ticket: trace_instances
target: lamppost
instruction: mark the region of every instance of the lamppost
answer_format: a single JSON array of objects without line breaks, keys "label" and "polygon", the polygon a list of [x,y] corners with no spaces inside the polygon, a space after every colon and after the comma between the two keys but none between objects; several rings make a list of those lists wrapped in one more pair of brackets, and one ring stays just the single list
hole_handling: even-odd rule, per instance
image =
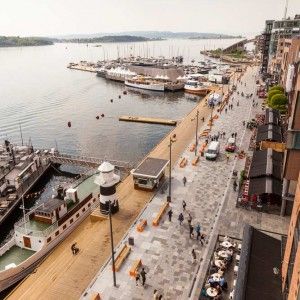
[{"label": "lamppost", "polygon": [[199,115],[199,111],[198,109],[195,117],[195,118],[191,119],[191,121],[194,121],[196,118],[196,123],[195,134],[195,157],[197,154],[198,138],[198,123]]},{"label": "lamppost", "polygon": [[172,156],[172,144],[176,142],[176,134],[172,134],[174,135],[170,136],[169,143],[169,192],[167,198],[167,202],[171,202],[171,172],[172,166],[171,162]]},{"label": "lamppost", "polygon": [[117,287],[116,281],[115,266],[114,248],[113,236],[112,223],[112,217],[111,206],[111,202],[109,199],[109,216],[110,230],[111,248],[112,263],[113,277],[113,281],[114,287]]}]

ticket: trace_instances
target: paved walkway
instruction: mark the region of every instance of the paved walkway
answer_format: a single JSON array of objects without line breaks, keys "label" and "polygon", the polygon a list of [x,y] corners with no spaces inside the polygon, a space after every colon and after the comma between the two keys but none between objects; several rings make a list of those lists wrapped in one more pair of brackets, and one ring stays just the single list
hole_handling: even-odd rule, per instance
[{"label": "paved walkway", "polygon": [[[172,174],[172,201],[173,219],[170,223],[166,214],[158,227],[152,227],[152,221],[166,198],[165,194],[158,192],[138,219],[147,219],[148,225],[143,233],[138,233],[134,225],[122,242],[126,242],[128,237],[134,237],[135,243],[129,256],[117,274],[117,288],[112,288],[112,279],[111,262],[99,273],[82,298],[89,299],[91,292],[99,292],[102,299],[152,299],[154,288],[163,294],[164,299],[187,299],[191,296],[196,299],[205,273],[205,266],[213,246],[213,237],[220,233],[241,237],[245,222],[252,224],[259,228],[274,231],[287,232],[288,219],[261,213],[235,208],[237,194],[232,191],[232,181],[231,177],[233,169],[239,170],[243,169],[244,160],[236,160],[234,153],[227,162],[224,152],[224,148],[227,138],[232,132],[237,132],[237,142],[241,149],[248,150],[251,133],[242,125],[242,121],[254,117],[262,108],[252,108],[252,100],[239,96],[234,93],[234,110],[223,111],[213,127],[212,134],[222,131],[226,131],[226,138],[221,140],[221,153],[217,161],[213,162],[201,158],[199,164],[195,167],[190,164],[195,154],[187,149],[182,156],[188,158],[189,164],[184,168],[179,168],[178,163],[174,168]],[[187,201],[187,210],[193,217],[192,223],[194,226],[199,223],[202,231],[207,235],[207,243],[203,246],[196,240],[190,238],[187,220],[187,212],[183,213],[185,217],[184,223],[181,227],[177,219],[182,209],[182,200]],[[135,279],[129,276],[129,271],[135,259],[141,259],[147,273],[147,280],[145,288],[135,285]],[[255,94],[255,80],[253,76],[254,70],[250,69],[241,80],[248,83],[246,87],[239,86],[237,90]],[[193,262],[191,252],[193,248],[197,251],[197,263]],[[183,186],[182,179],[185,175],[187,179],[187,186]],[[239,101],[239,107],[235,104]]]}]

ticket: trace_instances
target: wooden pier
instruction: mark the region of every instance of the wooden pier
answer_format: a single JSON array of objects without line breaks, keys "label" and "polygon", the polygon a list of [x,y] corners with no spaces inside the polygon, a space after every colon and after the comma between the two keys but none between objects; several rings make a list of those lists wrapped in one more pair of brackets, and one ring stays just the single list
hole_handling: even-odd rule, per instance
[{"label": "wooden pier", "polygon": [[78,65],[74,65],[72,66],[68,66],[69,69],[71,69],[83,71],[95,73],[97,72],[97,69],[96,68],[91,66]]},{"label": "wooden pier", "polygon": [[119,121],[133,122],[146,123],[153,124],[157,124],[171,126],[175,126],[177,125],[177,121],[175,120],[166,119],[158,118],[147,117],[129,116],[120,116],[119,119]]}]

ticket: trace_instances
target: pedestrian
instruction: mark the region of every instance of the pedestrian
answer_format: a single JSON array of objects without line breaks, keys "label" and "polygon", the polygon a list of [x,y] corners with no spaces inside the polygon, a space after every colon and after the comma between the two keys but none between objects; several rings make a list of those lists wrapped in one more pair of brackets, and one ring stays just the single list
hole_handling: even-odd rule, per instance
[{"label": "pedestrian", "polygon": [[189,228],[190,234],[190,238],[194,237],[194,232],[193,234],[194,229],[192,225],[190,223]]},{"label": "pedestrian", "polygon": [[159,295],[157,290],[155,289],[154,288],[153,296],[153,300],[158,300],[159,299]]},{"label": "pedestrian", "polygon": [[203,234],[201,234],[200,241],[202,246],[205,244],[203,243],[205,240],[205,235]]},{"label": "pedestrian", "polygon": [[183,183],[185,187],[187,180],[185,176],[183,178]]},{"label": "pedestrian", "polygon": [[226,163],[228,163],[230,158],[229,154],[227,152],[226,154]]},{"label": "pedestrian", "polygon": [[242,122],[243,124],[244,127],[246,123],[245,121]]},{"label": "pedestrian", "polygon": [[239,106],[239,101],[237,101],[237,106]]},{"label": "pedestrian", "polygon": [[184,212],[186,209],[186,205],[187,205],[185,201],[183,199],[182,204]]},{"label": "pedestrian", "polygon": [[227,113],[227,108],[225,108],[225,113]]},{"label": "pedestrian", "polygon": [[235,138],[237,138],[237,132],[235,132],[234,135]]},{"label": "pedestrian", "polygon": [[202,122],[206,121],[205,120],[203,116],[202,118]]},{"label": "pedestrian", "polygon": [[190,213],[188,213],[188,224],[191,225],[192,219],[192,217]]},{"label": "pedestrian", "polygon": [[163,294],[159,295],[158,300],[162,300],[163,299],[163,295],[161,295]]},{"label": "pedestrian", "polygon": [[234,133],[233,134],[232,132],[231,137],[234,138]]},{"label": "pedestrian", "polygon": [[200,224],[197,224],[196,228],[195,229],[197,236],[196,234],[196,238],[198,241],[201,235],[201,228]]},{"label": "pedestrian", "polygon": [[173,212],[171,208],[168,212],[169,221],[170,221],[171,223],[172,219]]},{"label": "pedestrian", "polygon": [[138,286],[138,284],[140,281],[140,276],[139,272],[137,272],[135,278],[136,282],[136,286]]},{"label": "pedestrian", "polygon": [[237,188],[237,184],[236,180],[234,180],[233,185],[233,189],[235,192]]},{"label": "pedestrian", "polygon": [[194,249],[192,249],[192,253],[193,261],[196,262],[196,254]]},{"label": "pedestrian", "polygon": [[146,281],[146,274],[147,274],[144,269],[143,267],[140,273],[142,280],[142,286],[144,286]]},{"label": "pedestrian", "polygon": [[182,213],[180,213],[178,217],[178,219],[181,226],[183,221],[184,221],[184,217]]}]

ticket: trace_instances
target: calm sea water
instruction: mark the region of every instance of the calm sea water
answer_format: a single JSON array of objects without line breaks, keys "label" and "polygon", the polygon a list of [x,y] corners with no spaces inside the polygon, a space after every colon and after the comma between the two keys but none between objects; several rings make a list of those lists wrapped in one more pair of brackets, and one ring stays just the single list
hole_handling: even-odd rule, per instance
[{"label": "calm sea water", "polygon": [[[126,95],[121,94],[125,88],[123,84],[107,81],[91,73],[66,69],[68,62],[77,62],[81,60],[93,61],[116,58],[118,54],[122,56],[132,54],[146,56],[153,56],[164,55],[168,57],[176,55],[184,55],[186,63],[193,59],[197,61],[201,60],[200,50],[225,46],[232,44],[236,40],[168,40],[156,42],[117,44],[105,44],[101,47],[87,46],[83,44],[58,44],[51,46],[15,48],[0,48],[0,139],[8,138],[13,141],[20,143],[19,123],[22,127],[25,143],[30,139],[35,147],[46,148],[55,147],[56,143],[61,152],[137,162],[172,128],[164,126],[119,122],[118,117],[123,114],[162,117],[174,119],[180,119],[194,107],[199,98],[181,93],[172,93],[130,92]],[[105,117],[100,120],[96,120],[95,116],[104,113]],[[67,127],[67,121],[72,121],[72,128]],[[111,104],[110,99],[115,100]],[[117,97],[122,95],[121,100]]]}]

